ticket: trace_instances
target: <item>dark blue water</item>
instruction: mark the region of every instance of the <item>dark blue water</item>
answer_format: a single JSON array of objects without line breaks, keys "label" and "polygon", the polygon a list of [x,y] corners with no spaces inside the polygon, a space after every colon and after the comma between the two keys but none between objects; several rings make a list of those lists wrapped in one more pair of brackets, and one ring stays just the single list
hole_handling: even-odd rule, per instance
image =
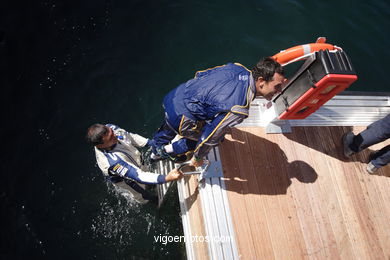
[{"label": "dark blue water", "polygon": [[124,197],[117,194],[105,183],[95,163],[93,151],[84,141],[85,130],[91,124],[97,122],[116,124],[150,138],[162,119],[161,101],[167,91],[193,76],[195,71],[232,61],[252,67],[260,57],[272,55],[291,46],[312,42],[319,36],[326,36],[329,42],[345,48],[355,67],[360,79],[348,90],[359,91],[388,91],[390,7],[389,1],[146,1],[102,0],[72,1],[4,1],[0,3],[0,50],[2,127],[1,132],[2,141],[0,199],[1,206],[0,259],[179,259],[185,257],[184,245],[176,243],[163,244],[154,242],[154,235],[182,235],[177,198],[173,193],[161,211],[147,205],[132,205]]}]

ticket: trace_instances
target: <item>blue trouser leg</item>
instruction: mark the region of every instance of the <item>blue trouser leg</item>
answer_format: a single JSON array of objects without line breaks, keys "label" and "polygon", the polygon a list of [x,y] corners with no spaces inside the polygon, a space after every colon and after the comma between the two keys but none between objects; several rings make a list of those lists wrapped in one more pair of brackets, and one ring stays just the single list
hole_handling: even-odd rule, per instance
[{"label": "blue trouser leg", "polygon": [[187,152],[195,149],[197,142],[197,141],[192,140],[184,138],[182,138],[172,144],[173,148],[175,154],[180,155],[178,154],[183,154]]},{"label": "blue trouser leg", "polygon": [[374,166],[378,168],[382,167],[386,165],[390,162],[390,145],[387,145],[376,153],[374,158],[371,161]]},{"label": "blue trouser leg", "polygon": [[366,130],[363,131],[359,134],[355,136],[351,145],[350,146],[351,150],[356,151],[354,152],[359,152],[370,146],[386,140],[386,139],[390,138],[390,114],[385,117],[375,122],[368,126]]},{"label": "blue trouser leg", "polygon": [[163,124],[158,130],[155,134],[153,139],[154,141],[154,147],[152,147],[152,149],[153,153],[157,154],[156,152],[156,148],[160,147],[167,144],[176,136],[176,132],[165,122]]}]

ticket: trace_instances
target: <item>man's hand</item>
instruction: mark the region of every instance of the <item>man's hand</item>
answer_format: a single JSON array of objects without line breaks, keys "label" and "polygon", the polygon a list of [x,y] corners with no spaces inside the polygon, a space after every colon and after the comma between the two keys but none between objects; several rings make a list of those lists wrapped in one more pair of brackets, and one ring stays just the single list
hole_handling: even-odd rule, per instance
[{"label": "man's hand", "polygon": [[166,182],[168,182],[172,181],[177,180],[183,177],[183,173],[181,172],[176,168],[174,169],[167,174],[165,178]]},{"label": "man's hand", "polygon": [[191,160],[190,165],[196,167],[202,166],[204,162],[203,159],[204,158],[196,158],[194,155]]}]

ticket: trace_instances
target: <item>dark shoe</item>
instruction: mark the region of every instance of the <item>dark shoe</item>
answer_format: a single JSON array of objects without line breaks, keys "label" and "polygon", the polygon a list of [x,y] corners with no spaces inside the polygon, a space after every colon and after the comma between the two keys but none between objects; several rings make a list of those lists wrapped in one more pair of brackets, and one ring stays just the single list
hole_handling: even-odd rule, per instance
[{"label": "dark shoe", "polygon": [[173,162],[176,163],[182,163],[187,161],[188,159],[186,155],[184,154],[180,155],[179,155],[174,158]]},{"label": "dark shoe", "polygon": [[149,148],[147,151],[141,154],[141,159],[142,165],[145,165],[150,166],[154,163],[160,160],[162,160],[162,158],[158,156],[155,156],[152,150],[152,148]]},{"label": "dark shoe", "polygon": [[349,146],[353,141],[353,139],[355,135],[350,131],[350,132],[345,133],[342,138],[343,148],[343,152],[345,157],[347,158],[351,158],[352,155],[356,153],[350,149]]},{"label": "dark shoe", "polygon": [[158,149],[157,148],[158,155],[159,157],[160,155],[161,159],[168,159],[175,163],[181,163],[187,161],[188,159],[186,155],[187,154],[177,155],[173,154],[175,153],[168,153],[162,148]]},{"label": "dark shoe", "polygon": [[175,158],[173,157],[169,154],[167,153],[163,147],[159,147],[158,149],[157,147],[157,153],[156,155],[161,157],[163,159],[169,159],[173,160]]},{"label": "dark shoe", "polygon": [[368,163],[375,159],[379,156],[379,150],[377,150],[372,152],[371,152],[368,157],[368,162],[366,163]]}]

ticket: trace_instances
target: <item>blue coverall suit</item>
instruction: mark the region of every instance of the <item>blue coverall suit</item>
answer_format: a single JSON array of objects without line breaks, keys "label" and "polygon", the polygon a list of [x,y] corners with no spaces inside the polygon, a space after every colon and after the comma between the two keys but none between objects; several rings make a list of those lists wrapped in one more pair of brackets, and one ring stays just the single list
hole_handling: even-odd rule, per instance
[{"label": "blue coverall suit", "polygon": [[174,152],[177,155],[194,150],[194,155],[198,158],[202,158],[206,156],[211,148],[219,143],[230,128],[240,123],[248,116],[249,106],[255,95],[255,86],[253,77],[250,71],[240,64],[236,63],[229,63],[225,65],[202,71],[197,72],[194,78],[180,85],[168,93],[165,97],[163,102],[163,106],[165,110],[165,122],[156,133],[154,137],[154,142],[155,148],[160,148],[169,143],[177,134],[185,138],[180,139],[172,144]]},{"label": "blue coverall suit", "polygon": [[[368,126],[366,130],[363,131],[354,137],[352,142],[349,146],[351,150],[355,152],[359,152],[370,146],[381,142],[387,140],[390,136],[390,113],[388,115],[381,119],[375,122]],[[376,153],[373,157],[371,161],[373,165],[377,168],[382,167],[386,165],[390,162],[390,145],[387,145]]]}]

